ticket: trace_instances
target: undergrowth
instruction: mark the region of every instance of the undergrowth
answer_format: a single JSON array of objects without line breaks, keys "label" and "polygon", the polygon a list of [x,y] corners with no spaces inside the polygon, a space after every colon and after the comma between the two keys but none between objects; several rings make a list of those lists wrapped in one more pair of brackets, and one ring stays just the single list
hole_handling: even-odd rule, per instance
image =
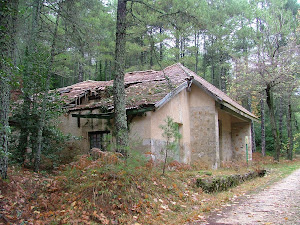
[{"label": "undergrowth", "polygon": [[[254,155],[254,164],[237,168],[235,163],[215,171],[199,168],[189,171],[187,166],[176,162],[171,163],[168,168],[173,170],[168,172],[162,177],[161,169],[139,156],[132,154],[126,162],[113,153],[109,153],[93,161],[89,156],[82,156],[76,161],[61,167],[56,171],[55,175],[34,173],[20,168],[10,168],[9,172],[10,180],[6,181],[1,180],[0,209],[3,216],[0,219],[0,223],[33,224],[183,224],[195,221],[202,221],[205,214],[219,209],[222,205],[226,205],[231,200],[269,182],[279,174],[283,176],[300,167],[299,161],[288,162],[283,160],[280,164],[275,163],[269,159]],[[269,170],[269,174],[264,178],[258,178],[221,193],[207,194],[202,192],[201,188],[196,187],[195,182],[198,177],[206,177],[239,173],[251,169],[259,169],[263,167]]]}]

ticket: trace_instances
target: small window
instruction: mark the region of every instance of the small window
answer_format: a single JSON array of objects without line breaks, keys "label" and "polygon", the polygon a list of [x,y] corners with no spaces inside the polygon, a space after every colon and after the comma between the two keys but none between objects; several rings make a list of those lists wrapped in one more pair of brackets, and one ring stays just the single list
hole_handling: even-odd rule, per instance
[{"label": "small window", "polygon": [[103,151],[107,150],[107,148],[110,143],[110,132],[108,131],[98,131],[96,132],[89,132],[90,146],[91,150],[93,148],[98,148],[102,150]]}]

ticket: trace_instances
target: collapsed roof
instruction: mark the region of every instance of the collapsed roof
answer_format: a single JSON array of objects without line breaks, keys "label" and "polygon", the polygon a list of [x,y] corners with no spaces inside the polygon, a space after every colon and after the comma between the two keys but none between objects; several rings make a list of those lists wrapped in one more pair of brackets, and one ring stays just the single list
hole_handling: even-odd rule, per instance
[{"label": "collapsed roof", "polygon": [[[124,78],[126,98],[126,109],[140,109],[151,106],[154,108],[159,108],[171,99],[175,95],[186,88],[190,88],[191,84],[194,84],[203,90],[209,95],[213,97],[218,103],[236,113],[250,119],[257,119],[257,117],[229,97],[223,92],[196,74],[179,63],[178,63],[168,67],[161,71],[147,70],[149,71],[141,71],[126,73]],[[89,80],[56,90],[64,97],[68,111],[75,111],[79,110],[100,108],[103,113],[113,112],[113,98],[112,91],[113,81],[93,81]]]}]

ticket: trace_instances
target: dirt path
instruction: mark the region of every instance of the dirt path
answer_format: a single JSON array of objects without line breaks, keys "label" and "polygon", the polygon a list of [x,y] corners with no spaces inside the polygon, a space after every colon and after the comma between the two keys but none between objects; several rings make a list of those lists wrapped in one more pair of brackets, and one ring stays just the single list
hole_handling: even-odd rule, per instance
[{"label": "dirt path", "polygon": [[300,169],[298,169],[289,176],[260,192],[255,194],[247,195],[240,199],[233,202],[220,212],[215,212],[208,218],[206,222],[198,223],[199,224],[221,225],[224,224],[252,224],[250,225],[261,224],[269,225],[276,224],[281,224],[300,225]]}]

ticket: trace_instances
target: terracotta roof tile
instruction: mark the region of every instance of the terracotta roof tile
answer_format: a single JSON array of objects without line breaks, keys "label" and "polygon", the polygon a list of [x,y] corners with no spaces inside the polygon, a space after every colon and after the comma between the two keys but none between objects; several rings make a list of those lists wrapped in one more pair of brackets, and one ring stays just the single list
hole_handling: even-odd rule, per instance
[{"label": "terracotta roof tile", "polygon": [[[235,108],[255,118],[255,115],[254,115],[229,97],[223,92],[190,70],[178,63],[168,67],[161,71],[147,70],[149,71],[138,71],[126,73],[124,77],[126,97],[126,108],[138,108],[147,105],[154,105],[162,99],[175,88],[186,81],[187,78],[194,77],[194,80],[201,84],[202,88],[204,89],[221,101],[229,104]],[[101,107],[107,109],[108,111],[113,109],[113,102],[112,91],[113,81],[92,81],[90,80],[82,82],[56,90],[64,96],[67,104],[69,104],[69,110],[88,109]],[[96,99],[93,101],[80,102],[79,98],[85,98]]]}]

